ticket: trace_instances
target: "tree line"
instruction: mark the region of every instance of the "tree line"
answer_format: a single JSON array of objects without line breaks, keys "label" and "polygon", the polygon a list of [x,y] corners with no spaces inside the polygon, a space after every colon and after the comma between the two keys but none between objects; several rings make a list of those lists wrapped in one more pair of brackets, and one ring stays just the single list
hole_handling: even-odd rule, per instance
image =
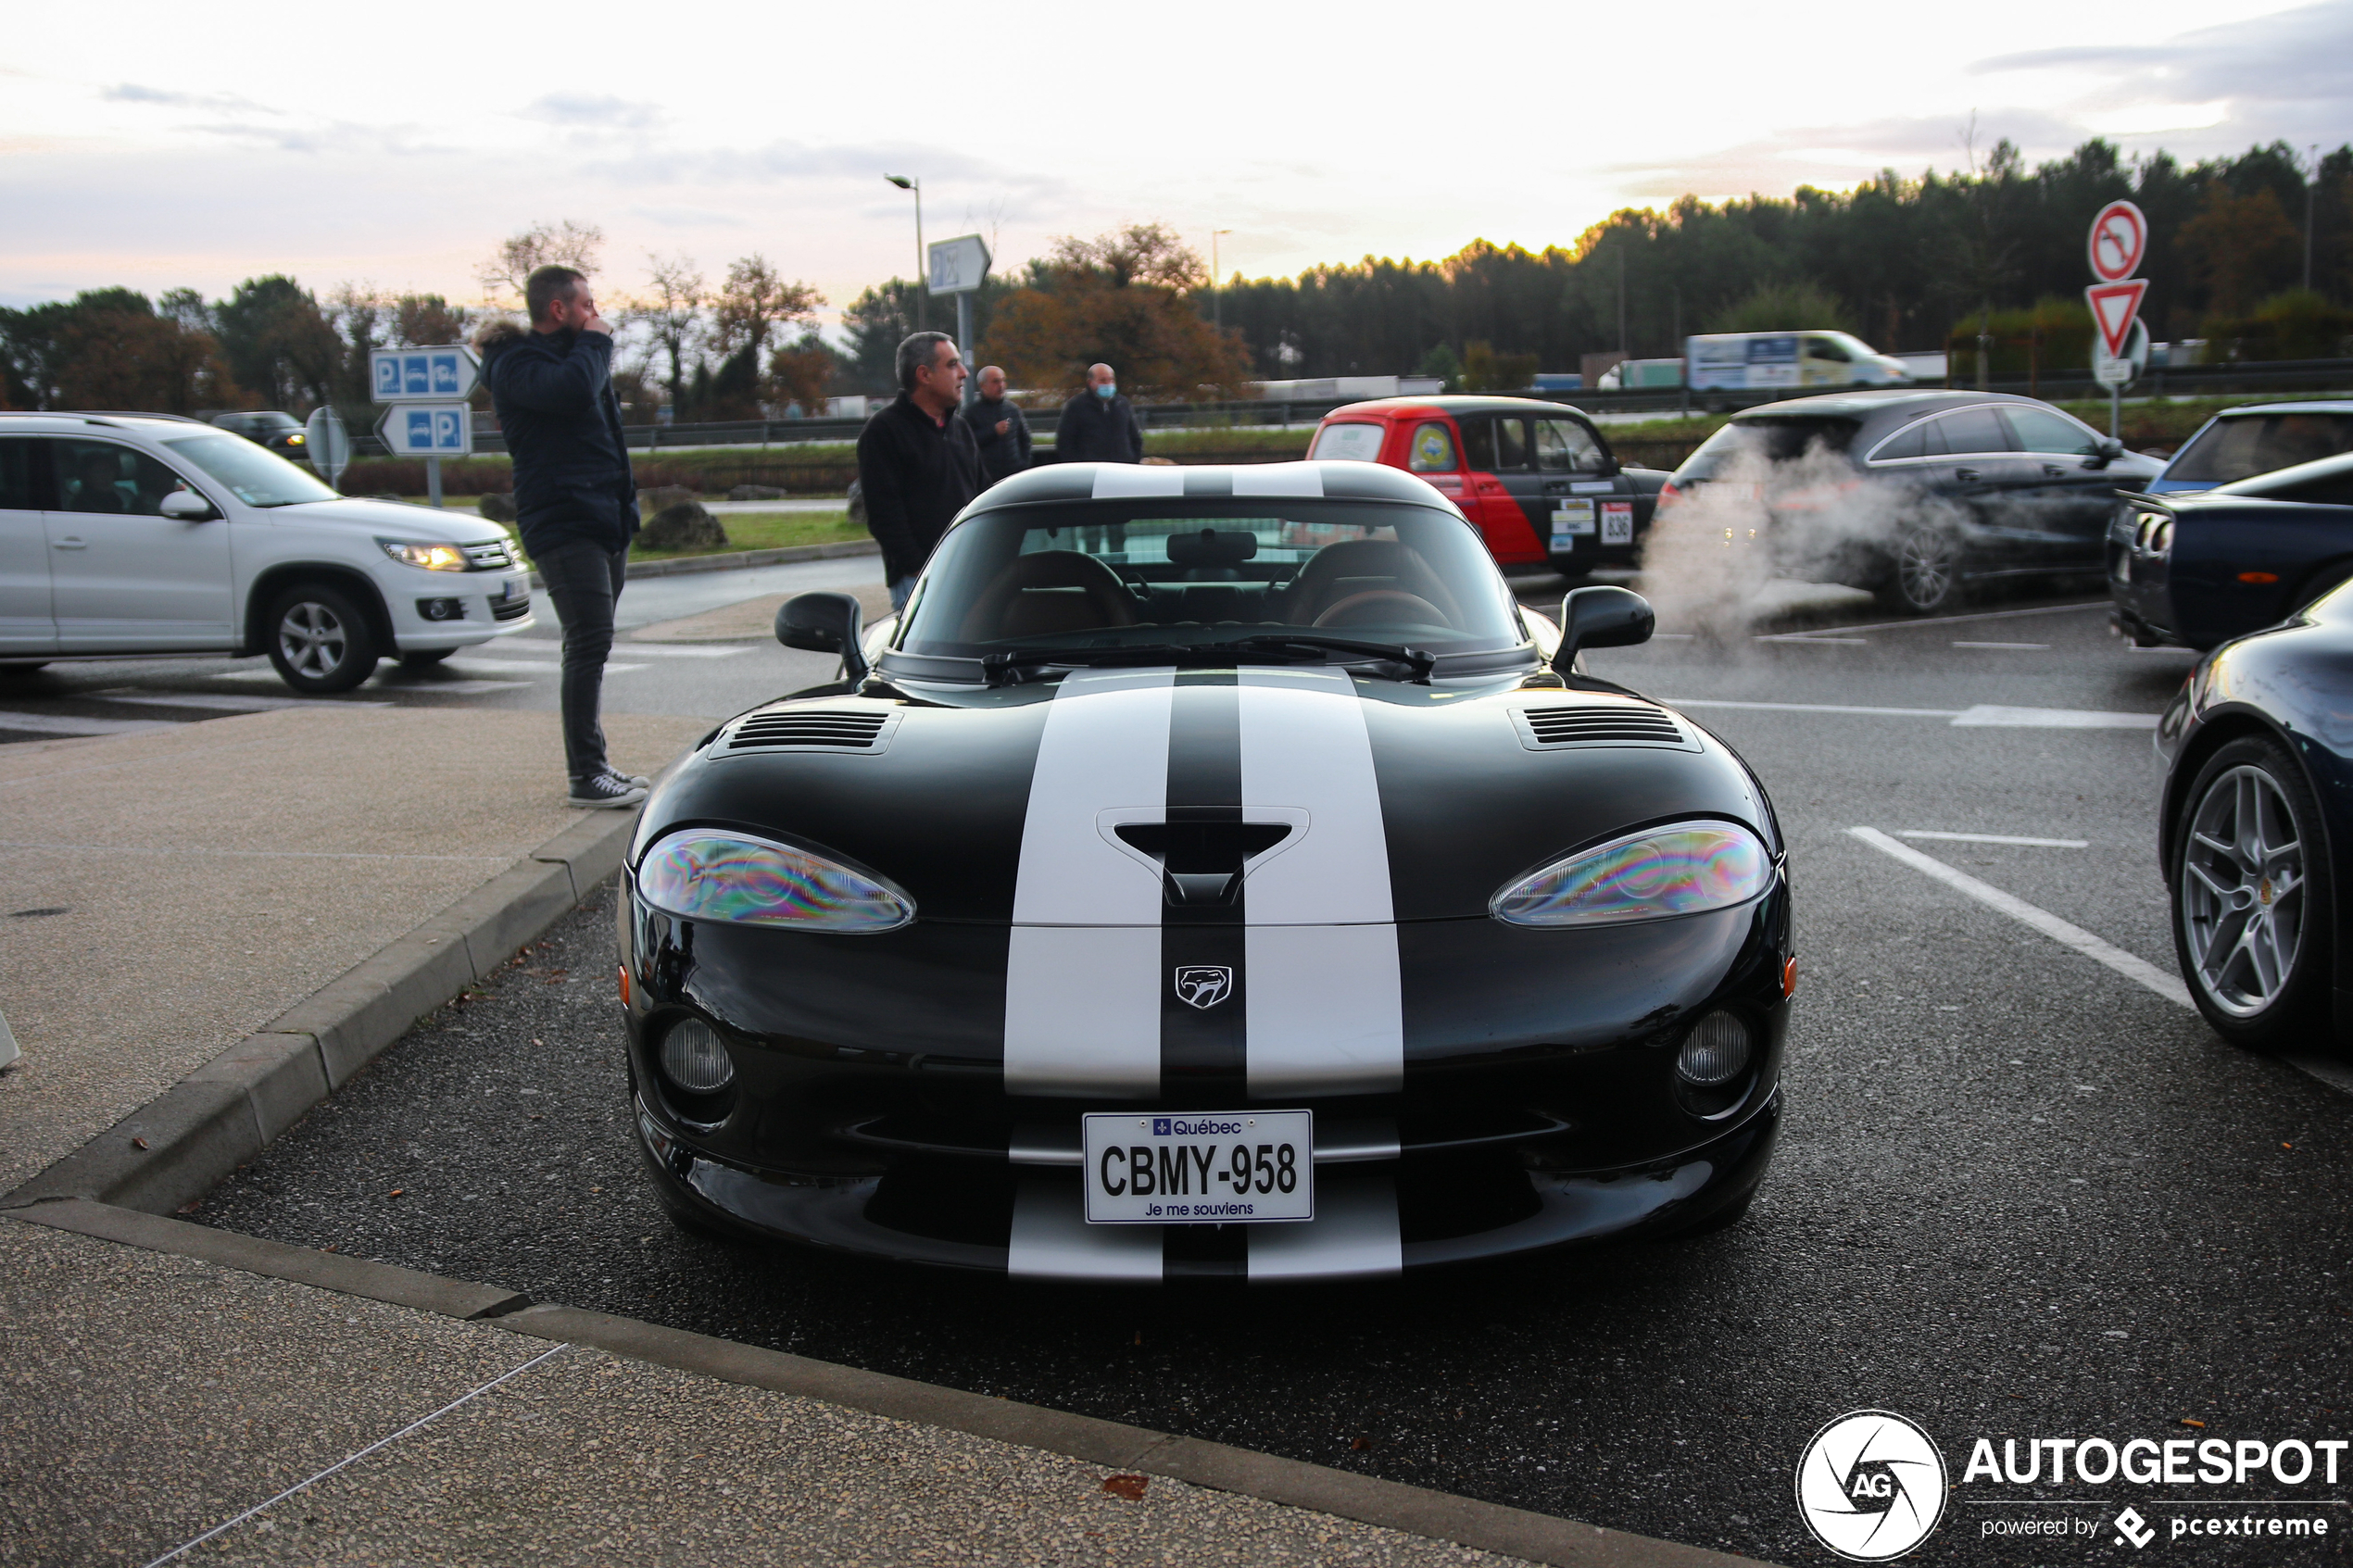
[{"label": "tree line", "polygon": [[[1477,390],[1520,386],[1533,370],[1573,370],[1588,353],[1674,357],[1690,332],[1842,327],[1886,350],[1947,347],[1967,358],[1990,337],[1998,372],[2080,360],[2091,326],[2081,298],[2089,219],[2111,198],[2133,199],[2150,220],[2145,316],[2158,339],[2206,338],[2208,358],[2334,358],[2353,346],[2353,144],[2308,163],[2283,143],[2186,165],[2161,151],[2128,160],[2097,138],[2032,169],[2007,140],[1957,173],[1881,174],[1853,188],[1617,211],[1566,245],[1532,250],[1478,240],[1440,261],[1379,257],[1215,285],[1197,255],[1160,223],[1057,241],[1047,254],[991,278],[972,298],[975,361],[1003,363],[1016,387],[1075,389],[1091,361],[1110,361],[1132,394],[1167,401],[1239,395],[1250,379],[1423,372]],[[285,275],[268,275],[211,302],[184,288],[152,298],[120,287],[0,314],[0,407],[159,409],[274,407],[299,414],[328,401],[367,418],[369,349],[462,340],[483,308],[347,283],[320,297]],[[752,254],[710,274],[689,257],[647,257],[644,289],[598,295],[627,345],[614,377],[632,422],[651,422],[663,406],[680,421],[817,413],[830,395],[891,392],[896,345],[918,324],[952,331],[956,307],[898,277],[867,288],[843,310],[840,347],[816,330],[823,295]],[[490,309],[513,309],[531,268],[560,260],[595,275],[603,235],[591,225],[537,223],[499,243],[477,270]]]}]

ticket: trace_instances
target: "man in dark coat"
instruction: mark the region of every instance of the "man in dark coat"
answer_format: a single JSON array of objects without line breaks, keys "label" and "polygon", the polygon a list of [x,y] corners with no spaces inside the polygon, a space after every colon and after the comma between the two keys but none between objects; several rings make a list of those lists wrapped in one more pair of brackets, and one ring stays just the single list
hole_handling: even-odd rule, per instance
[{"label": "man in dark coat", "polygon": [[1130,402],[1117,394],[1115,374],[1109,365],[1099,363],[1089,367],[1088,390],[1070,399],[1062,410],[1057,429],[1055,461],[1093,461],[1137,463],[1142,459],[1144,447],[1141,428]]},{"label": "man in dark coat", "polygon": [[512,458],[513,498],[524,549],[537,569],[563,626],[560,710],[572,805],[630,808],[646,798],[648,780],[620,773],[610,765],[599,721],[602,675],[614,634],[614,609],[624,582],[629,544],[638,526],[635,488],[610,375],[613,340],[581,271],[550,265],[533,271],[524,288],[531,330],[502,321],[486,328],[475,341],[498,421]]},{"label": "man in dark coat", "polygon": [[1003,370],[994,365],[983,368],[976,379],[977,396],[959,416],[969,424],[975,440],[984,488],[1028,468],[1032,460],[1032,438],[1023,409],[1005,399],[1006,379]]},{"label": "man in dark coat", "polygon": [[982,488],[977,453],[971,427],[957,416],[966,373],[954,342],[944,332],[919,332],[902,341],[896,357],[900,395],[867,420],[857,444],[859,478],[870,532],[880,545],[894,611],[903,610],[918,573],[953,518]]}]

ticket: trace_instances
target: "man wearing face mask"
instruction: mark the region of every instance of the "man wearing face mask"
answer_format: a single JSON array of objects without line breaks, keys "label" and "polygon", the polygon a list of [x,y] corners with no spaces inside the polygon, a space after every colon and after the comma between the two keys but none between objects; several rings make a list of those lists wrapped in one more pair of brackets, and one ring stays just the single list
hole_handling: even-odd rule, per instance
[{"label": "man wearing face mask", "polygon": [[1088,368],[1088,389],[1069,400],[1063,408],[1057,429],[1055,460],[1059,462],[1088,461],[1139,463],[1145,447],[1140,426],[1130,402],[1118,395],[1114,372],[1109,365],[1099,363]]}]

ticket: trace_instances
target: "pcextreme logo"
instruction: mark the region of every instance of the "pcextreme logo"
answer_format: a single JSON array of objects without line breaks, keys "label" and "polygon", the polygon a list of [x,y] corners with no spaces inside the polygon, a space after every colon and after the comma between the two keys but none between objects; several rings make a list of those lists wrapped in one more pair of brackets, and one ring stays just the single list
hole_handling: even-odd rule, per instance
[{"label": "pcextreme logo", "polygon": [[1850,1561],[1877,1562],[1902,1556],[1928,1538],[1943,1514],[1948,1492],[1945,1464],[1937,1446],[1917,1424],[1891,1411],[1862,1409],[1833,1419],[1815,1434],[1799,1457],[1795,1486],[1798,1512],[1810,1531],[1827,1549]]}]

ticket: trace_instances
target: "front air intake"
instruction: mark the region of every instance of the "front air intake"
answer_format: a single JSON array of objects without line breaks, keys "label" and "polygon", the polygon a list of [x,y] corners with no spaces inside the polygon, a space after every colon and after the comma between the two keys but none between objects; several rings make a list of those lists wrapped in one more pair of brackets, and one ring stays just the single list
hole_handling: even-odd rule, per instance
[{"label": "front air intake", "polygon": [[720,749],[723,756],[748,752],[821,751],[876,754],[886,749],[901,716],[894,711],[786,709],[756,711],[735,723]]},{"label": "front air intake", "polygon": [[1594,746],[1648,746],[1698,751],[1697,743],[1674,716],[1651,705],[1628,702],[1519,708],[1511,712],[1524,747],[1540,751]]}]

